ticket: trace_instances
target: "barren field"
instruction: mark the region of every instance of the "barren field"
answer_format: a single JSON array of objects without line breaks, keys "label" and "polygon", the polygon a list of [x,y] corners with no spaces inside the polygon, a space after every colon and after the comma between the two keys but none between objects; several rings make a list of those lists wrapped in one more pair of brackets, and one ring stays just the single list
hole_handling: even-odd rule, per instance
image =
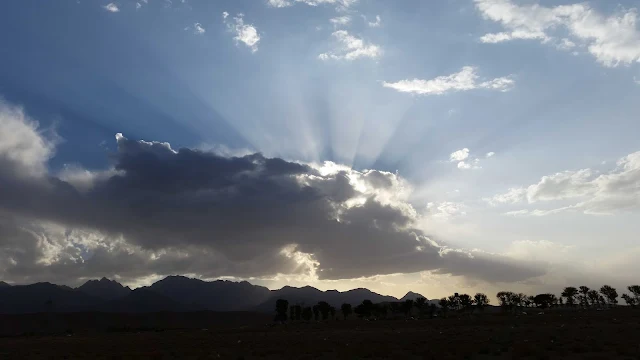
[{"label": "barren field", "polygon": [[[0,359],[280,359],[547,359],[640,359],[640,312],[628,308],[604,311],[572,311],[550,312],[540,315],[534,310],[527,315],[497,314],[417,320],[389,320],[369,321],[359,320],[298,323],[273,326],[264,322],[262,317],[253,318],[246,314],[239,314],[233,326],[221,326],[213,317],[209,320],[200,313],[200,323],[164,322],[165,329],[141,326],[138,320],[131,322],[131,326],[99,331],[67,329],[68,334],[48,335],[25,334],[0,338]],[[208,328],[196,328],[208,321],[213,325]],[[5,317],[3,321],[17,321],[16,317],[9,319]],[[179,318],[182,314],[173,314],[169,316]]]}]

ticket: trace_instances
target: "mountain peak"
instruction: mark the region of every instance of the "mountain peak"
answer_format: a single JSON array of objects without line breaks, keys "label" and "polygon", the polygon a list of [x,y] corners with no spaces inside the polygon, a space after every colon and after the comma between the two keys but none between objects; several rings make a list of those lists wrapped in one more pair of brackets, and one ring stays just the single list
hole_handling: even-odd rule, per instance
[{"label": "mountain peak", "polygon": [[403,301],[410,300],[415,300],[418,298],[423,298],[427,299],[426,297],[418,293],[414,293],[416,292],[409,291],[399,300]]},{"label": "mountain peak", "polygon": [[104,277],[99,280],[89,280],[75,290],[103,299],[110,300],[120,298],[127,295],[131,292],[130,288],[126,287],[114,280],[111,280],[105,277]]},{"label": "mountain peak", "polygon": [[11,285],[5,282],[1,281],[0,282],[0,288],[7,287],[11,287]]}]

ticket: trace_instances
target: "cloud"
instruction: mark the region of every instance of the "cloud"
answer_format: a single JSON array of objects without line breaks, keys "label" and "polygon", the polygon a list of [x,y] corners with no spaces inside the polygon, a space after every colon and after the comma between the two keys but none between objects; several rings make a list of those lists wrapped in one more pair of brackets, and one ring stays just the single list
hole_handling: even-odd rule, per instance
[{"label": "cloud", "polygon": [[329,5],[335,5],[337,10],[344,10],[348,9],[358,2],[358,0],[267,0],[267,4],[272,7],[279,8],[283,8],[292,6],[297,3],[305,4],[310,6]]},{"label": "cloud", "polygon": [[233,23],[227,23],[226,19],[230,15],[226,12],[222,12],[223,18],[229,30],[235,33],[234,39],[237,44],[241,42],[251,49],[251,51],[255,53],[258,49],[258,44],[261,38],[256,28],[252,25],[248,25],[244,23],[244,14],[239,14],[235,17],[233,17]]},{"label": "cloud", "polygon": [[349,34],[347,30],[339,30],[332,33],[332,36],[337,40],[339,47],[334,51],[320,54],[318,57],[322,60],[328,60],[330,59],[339,60],[343,59],[351,61],[360,58],[366,57],[375,59],[382,55],[382,50],[378,45],[367,43],[361,39]]},{"label": "cloud", "polygon": [[450,154],[450,161],[452,162],[461,161],[467,159],[469,156],[469,149],[467,148],[463,148],[463,149],[455,151],[454,152]]},{"label": "cloud", "polygon": [[431,217],[438,220],[442,220],[446,221],[457,217],[466,215],[466,206],[462,203],[450,202],[446,201],[438,203],[430,202],[427,205],[427,211]]},{"label": "cloud", "polygon": [[113,13],[118,12],[120,11],[119,7],[114,3],[110,3],[102,7],[106,10]]},{"label": "cloud", "polygon": [[[379,27],[381,24],[381,18],[378,14],[376,17],[376,21],[374,22],[367,22],[368,26],[371,27]],[[366,21],[366,18],[365,19]]]},{"label": "cloud", "polygon": [[515,82],[510,76],[497,78],[488,81],[478,82],[478,77],[475,67],[465,66],[460,72],[445,76],[441,76],[428,80],[412,79],[414,80],[402,80],[393,83],[383,82],[383,86],[401,92],[422,95],[442,95],[450,92],[467,91],[477,89],[485,89],[498,90],[502,92],[509,91],[513,86]]},{"label": "cloud", "polygon": [[[0,254],[0,277],[17,282],[40,280],[72,282],[84,277],[110,276],[129,281],[149,276],[186,273],[209,277],[232,276],[244,278],[296,274],[322,279],[346,279],[367,276],[428,270],[494,281],[518,281],[544,273],[535,264],[511,261],[505,257],[450,248],[431,239],[415,226],[420,215],[408,201],[412,187],[398,174],[374,170],[358,171],[334,163],[306,164],[265,157],[258,153],[237,157],[229,157],[188,148],[174,149],[168,143],[127,139],[122,133],[116,135],[117,151],[110,155],[114,168],[100,171],[83,170],[77,167],[55,174],[40,171],[18,174],[14,169],[44,166],[54,150],[38,151],[47,140],[34,138],[37,128],[19,113],[0,123],[0,135],[16,127],[15,122],[22,122],[24,131],[12,134],[17,139],[8,146],[3,140],[0,155]],[[439,213],[457,214],[453,204],[439,204],[436,208]],[[36,146],[27,151],[24,146]]]},{"label": "cloud", "polygon": [[194,33],[199,34],[203,34],[207,31],[204,28],[200,23],[194,23],[193,28],[194,26]]},{"label": "cloud", "polygon": [[[468,148],[464,148],[453,152],[450,154],[449,159],[450,162],[457,162],[457,167],[462,170],[475,169],[481,169],[480,165],[480,158],[469,159],[470,152]],[[489,153],[493,155],[487,155],[486,158],[493,156],[494,153]]]},{"label": "cloud", "polygon": [[342,16],[331,18],[329,21],[333,24],[334,28],[347,25],[351,22],[352,18],[350,16],[346,15],[344,16]]},{"label": "cloud", "polygon": [[142,6],[143,5],[139,2],[136,2],[136,10],[141,8]]},{"label": "cloud", "polygon": [[[636,26],[638,16],[637,9],[620,10],[617,14],[609,16],[603,15],[586,3],[548,7],[537,4],[525,5],[519,5],[510,0],[474,0],[476,7],[485,19],[500,23],[506,31],[498,33],[486,34],[480,38],[480,42],[491,43],[496,43],[520,39],[532,39],[539,40],[543,43],[555,43],[556,47],[564,50],[576,47],[576,42],[588,49],[598,62],[607,67],[615,67],[621,64],[627,65],[640,61],[640,32]],[[557,35],[563,27],[572,39],[564,38],[557,42]]]},{"label": "cloud", "polygon": [[621,158],[616,162],[616,167],[607,173],[601,174],[590,169],[583,169],[575,171],[565,171],[542,177],[540,181],[527,187],[511,188],[506,194],[500,194],[485,200],[494,205],[507,203],[514,204],[524,202],[531,203],[567,200],[573,200],[573,204],[549,210],[523,210],[507,213],[509,215],[532,215],[541,216],[563,212],[568,210],[581,211],[586,214],[607,215],[622,211],[635,211],[640,210],[640,161],[640,152],[635,152]]},{"label": "cloud", "polygon": [[495,152],[489,152],[486,154],[486,158],[489,158],[494,156],[495,154]]}]

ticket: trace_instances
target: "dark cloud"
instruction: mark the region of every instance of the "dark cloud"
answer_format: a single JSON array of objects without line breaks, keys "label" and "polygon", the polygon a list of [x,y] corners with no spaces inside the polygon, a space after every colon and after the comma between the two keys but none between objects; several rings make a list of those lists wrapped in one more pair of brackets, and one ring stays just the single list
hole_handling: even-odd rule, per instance
[{"label": "dark cloud", "polygon": [[187,149],[174,150],[166,143],[135,141],[117,135],[118,151],[111,156],[115,168],[108,173],[84,173],[82,188],[49,174],[27,178],[16,177],[11,167],[21,159],[0,156],[0,218],[2,273],[4,277],[17,280],[48,277],[73,282],[76,278],[108,275],[131,279],[153,274],[189,273],[208,277],[223,276],[243,277],[306,273],[325,279],[340,279],[385,274],[432,270],[495,281],[514,281],[542,274],[535,266],[508,261],[495,255],[447,251],[413,227],[416,216],[413,208],[396,195],[402,190],[401,181],[395,174],[376,171],[359,172],[344,169],[327,173],[311,166],[255,154],[239,157],[226,157],[207,152]]}]

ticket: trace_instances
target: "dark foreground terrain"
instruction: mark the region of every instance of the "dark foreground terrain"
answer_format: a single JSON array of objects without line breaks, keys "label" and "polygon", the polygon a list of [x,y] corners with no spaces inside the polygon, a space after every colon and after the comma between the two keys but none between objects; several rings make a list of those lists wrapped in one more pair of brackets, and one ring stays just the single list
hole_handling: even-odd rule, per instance
[{"label": "dark foreground terrain", "polygon": [[[273,326],[264,316],[247,313],[200,313],[128,315],[100,314],[47,314],[0,316],[5,334],[0,340],[0,359],[238,359],[380,359],[384,358],[407,359],[640,359],[640,311],[628,309],[550,312],[540,315],[534,310],[527,315],[497,314],[418,320],[385,320],[371,321],[359,320],[298,323]],[[47,328],[56,332],[55,325],[70,327],[55,335],[37,334],[34,330]],[[13,327],[22,334],[6,336]],[[90,325],[101,320],[103,327],[99,329]],[[64,320],[64,316],[76,317]]]}]

